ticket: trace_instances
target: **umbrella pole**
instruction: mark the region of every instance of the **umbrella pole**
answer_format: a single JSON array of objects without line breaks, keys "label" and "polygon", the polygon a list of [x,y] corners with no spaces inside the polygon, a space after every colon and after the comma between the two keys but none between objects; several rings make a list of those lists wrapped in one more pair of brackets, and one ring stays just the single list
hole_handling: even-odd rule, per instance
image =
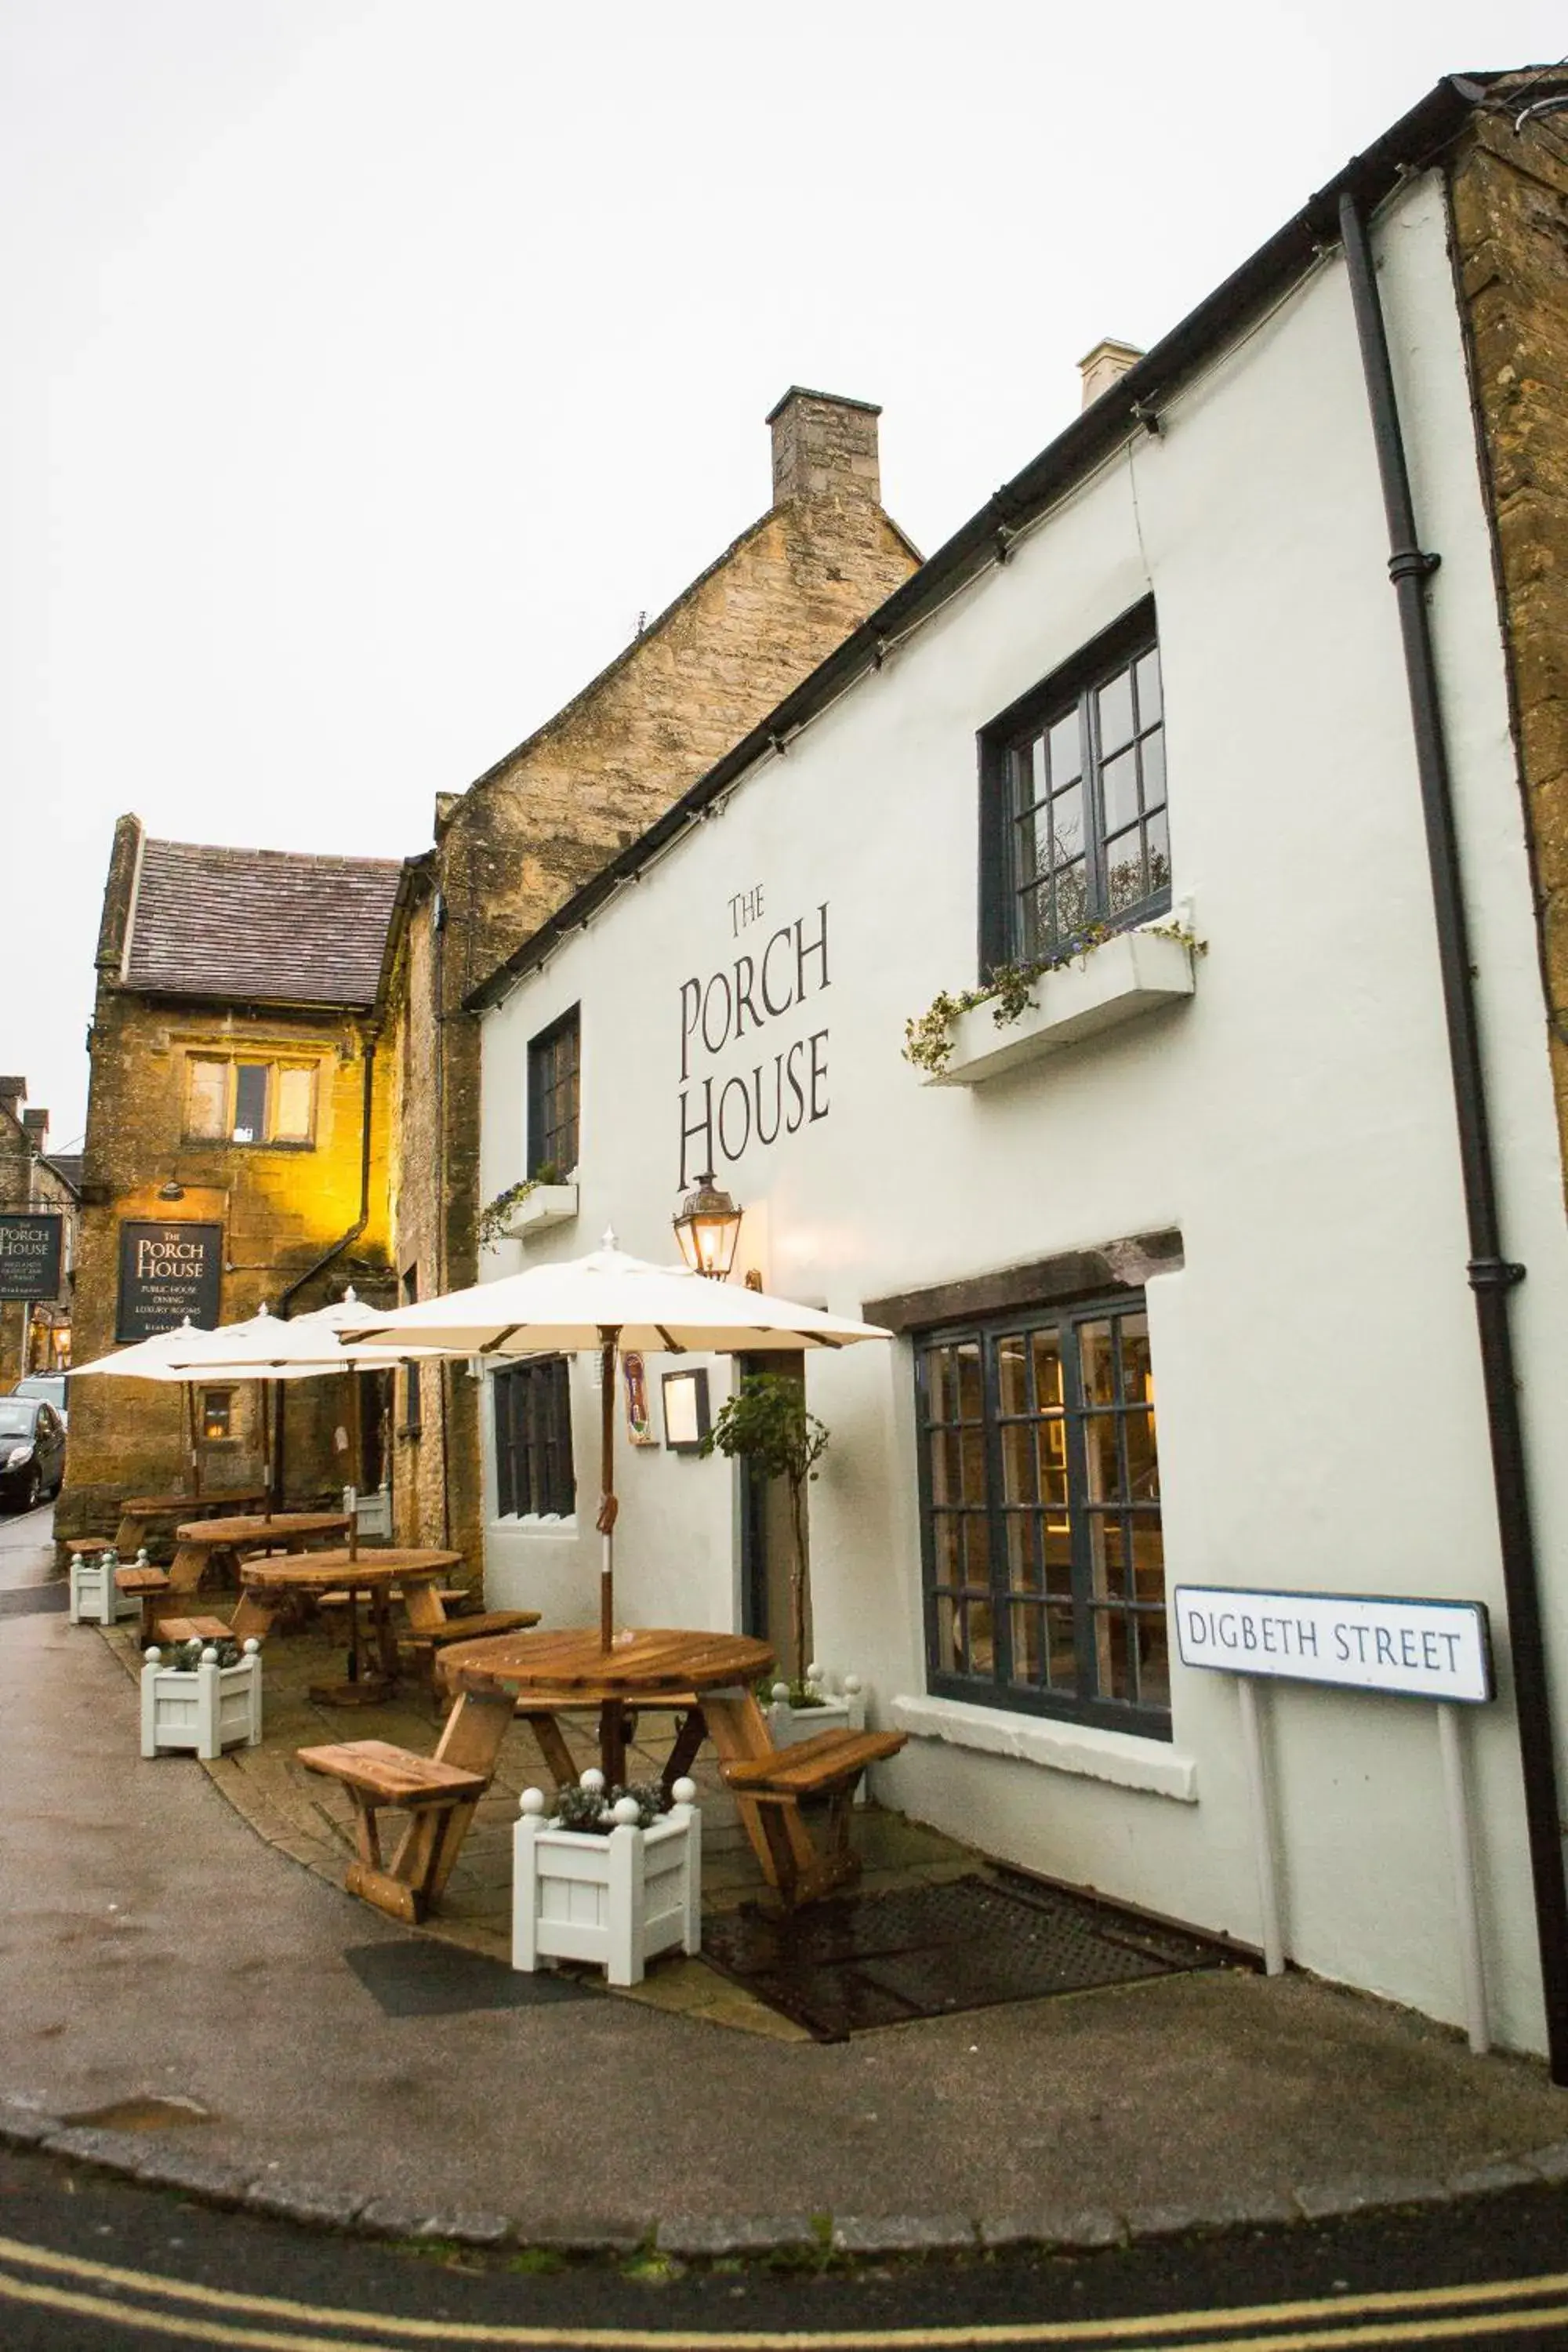
[{"label": "umbrella pole", "polygon": [[258,1381],[261,1404],[262,1455],[264,1496],[263,1518],[269,1521],[272,1516],[271,1396],[268,1382]]},{"label": "umbrella pole", "polygon": [[182,1383],[184,1412],[188,1417],[189,1430],[189,1461],[193,1496],[199,1500],[202,1496],[202,1481],[197,1414],[195,1400],[195,1384],[188,1381]]},{"label": "umbrella pole", "polygon": [[601,1356],[601,1503],[596,1524],[602,1535],[602,1561],[600,1611],[601,1650],[606,1653],[612,1648],[614,1622],[614,1526],[618,1507],[614,1489],[614,1433],[616,1345],[619,1327],[600,1327]]},{"label": "umbrella pole", "polygon": [[358,1483],[362,1464],[360,1373],[352,1369],[348,1374],[351,1394],[350,1424],[350,1456],[348,1551],[351,1561],[358,1559]]}]

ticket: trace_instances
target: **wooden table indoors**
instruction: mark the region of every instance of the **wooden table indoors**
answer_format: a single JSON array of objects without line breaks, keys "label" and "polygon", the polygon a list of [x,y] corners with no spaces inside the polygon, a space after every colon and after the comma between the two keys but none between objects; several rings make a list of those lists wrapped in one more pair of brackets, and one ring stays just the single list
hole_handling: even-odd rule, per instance
[{"label": "wooden table indoors", "polygon": [[[234,1621],[234,1637],[262,1636],[270,1629],[275,1613],[291,1596],[336,1591],[348,1593],[350,1635],[346,1682],[312,1686],[310,1696],[318,1703],[349,1705],[374,1703],[396,1686],[398,1660],[389,1606],[394,1585],[408,1595],[428,1586],[428,1601],[441,1610],[433,1587],[462,1564],[461,1553],[437,1548],[380,1548],[367,1554],[346,1549],[302,1553],[284,1559],[255,1559],[241,1566],[242,1595]],[[362,1595],[368,1601],[376,1649],[376,1666],[369,1675],[363,1671],[357,1602]]]}]

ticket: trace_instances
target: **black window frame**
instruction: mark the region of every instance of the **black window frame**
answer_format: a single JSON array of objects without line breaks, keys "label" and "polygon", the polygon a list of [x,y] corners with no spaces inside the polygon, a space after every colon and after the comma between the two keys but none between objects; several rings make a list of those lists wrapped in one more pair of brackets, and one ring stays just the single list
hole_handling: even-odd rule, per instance
[{"label": "black window frame", "polygon": [[[1097,1625],[1103,1622],[1110,1642],[1118,1618],[1134,1677],[1142,1667],[1139,1646],[1130,1639],[1140,1620],[1161,1620],[1166,1689],[1170,1675],[1169,1580],[1164,1567],[1152,1390],[1134,1402],[1120,1392],[1113,1403],[1084,1396],[1082,1327],[1148,1317],[1143,1294],[1126,1290],[1080,1300],[1020,1308],[924,1328],[913,1333],[927,1687],[934,1695],[1169,1741],[1173,1738],[1170,1704],[1110,1695],[1100,1689]],[[1008,1583],[1008,1517],[1037,1507],[1006,1498],[1003,1428],[1039,1421],[1034,1370],[1029,1372],[1031,1406],[1011,1415],[1002,1411],[998,1342],[1047,1332],[1058,1335],[1062,1381],[1062,1423],[1070,1590],[1051,1598],[1042,1531],[1030,1537],[1039,1571],[1038,1592]],[[1070,1612],[1073,1682],[1015,1681],[1012,1674],[1015,1612],[1034,1612],[1039,1655],[1047,1659],[1051,1609]],[[983,1431],[984,1497],[979,1502],[934,1495],[932,1432],[978,1426]],[[932,1360],[935,1351],[967,1345],[978,1348],[982,1418],[978,1424],[932,1417]],[[942,1665],[942,1602],[963,1594],[989,1610],[993,1660],[989,1674],[965,1673]],[[985,1520],[985,1583],[958,1586],[938,1574],[938,1511]],[[1092,1494],[1088,1453],[1089,1422],[1105,1417],[1115,1419],[1119,1493],[1114,1499]],[[1124,1591],[1109,1597],[1096,1587],[1092,1525],[1114,1517],[1120,1523]],[[1134,1501],[1125,1423],[1134,1412],[1150,1415],[1152,1496]],[[1139,1599],[1133,1528],[1141,1522],[1161,1533],[1159,1600]],[[1121,1329],[1117,1330],[1115,1360],[1120,1381],[1126,1377]],[[969,1541],[964,1532],[955,1549],[962,1577]]]},{"label": "black window frame", "polygon": [[[980,793],[980,971],[984,982],[1000,967],[1068,955],[1090,934],[1134,928],[1169,911],[1172,905],[1168,781],[1163,772],[1165,718],[1162,680],[1159,720],[1134,730],[1138,758],[1140,852],[1147,858],[1147,816],[1164,819],[1164,875],[1134,902],[1113,906],[1104,796],[1106,761],[1101,757],[1097,698],[1101,688],[1150,654],[1160,659],[1156,611],[1152,598],[1143,600],[1046,679],[982,730],[978,740]],[[1023,912],[1025,895],[1038,889],[1039,871],[1026,875],[1020,852],[1021,824],[1027,811],[1044,803],[1020,801],[1020,755],[1076,710],[1078,718],[1085,884],[1081,918],[1066,929],[1032,929]],[[1159,736],[1163,798],[1147,805],[1143,798],[1142,746]]]},{"label": "black window frame", "polygon": [[575,1507],[569,1358],[554,1356],[526,1359],[496,1370],[491,1378],[497,1517],[573,1517]]},{"label": "black window frame", "polygon": [[581,1088],[581,1006],[577,1003],[528,1042],[527,1176],[535,1178],[542,1167],[553,1165],[564,1180],[578,1164],[580,1143]]}]

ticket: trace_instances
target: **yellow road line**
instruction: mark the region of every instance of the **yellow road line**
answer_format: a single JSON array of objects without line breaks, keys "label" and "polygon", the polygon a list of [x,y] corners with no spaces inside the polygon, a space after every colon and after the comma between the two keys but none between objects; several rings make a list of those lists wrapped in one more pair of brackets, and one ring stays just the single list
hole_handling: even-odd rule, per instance
[{"label": "yellow road line", "polygon": [[[207,2336],[210,2341],[311,2352],[326,2345],[340,2352],[364,2352],[342,2334],[276,2336],[219,2325],[218,2313],[321,2330],[372,2330],[379,2340],[368,2352],[381,2352],[388,2341],[517,2347],[571,2347],[573,2352],[968,2352],[968,2347],[1140,2345],[1208,2330],[1208,2343],[1184,2340],[1183,2352],[1293,2352],[1296,2347],[1436,2341],[1468,2331],[1516,2332],[1568,2316],[1568,2303],[1545,2311],[1497,2309],[1568,2295],[1568,2272],[1497,2282],[1094,2320],[997,2322],[869,2329],[705,2330],[439,2321],[342,2307],[327,2307],[173,2279],[0,2237],[0,2261],[91,2287],[185,2305],[210,2316],[194,2323],[139,2306],[103,2303],[103,2315],[170,2334]],[[0,2294],[20,2301],[40,2301],[68,2292],[0,2273]],[[1304,2322],[1306,2333],[1278,2333]],[[1236,2333],[1247,2328],[1265,2332],[1248,2338]],[[1437,2317],[1445,2305],[1458,2315]]]}]

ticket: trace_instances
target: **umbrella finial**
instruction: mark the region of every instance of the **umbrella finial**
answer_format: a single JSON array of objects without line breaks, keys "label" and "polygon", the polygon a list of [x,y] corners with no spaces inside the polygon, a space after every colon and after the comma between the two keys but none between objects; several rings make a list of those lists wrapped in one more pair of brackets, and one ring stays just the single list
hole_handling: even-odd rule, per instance
[{"label": "umbrella finial", "polygon": [[602,1238],[602,1247],[611,1251],[618,1251],[618,1239],[613,1226],[607,1226]]}]

